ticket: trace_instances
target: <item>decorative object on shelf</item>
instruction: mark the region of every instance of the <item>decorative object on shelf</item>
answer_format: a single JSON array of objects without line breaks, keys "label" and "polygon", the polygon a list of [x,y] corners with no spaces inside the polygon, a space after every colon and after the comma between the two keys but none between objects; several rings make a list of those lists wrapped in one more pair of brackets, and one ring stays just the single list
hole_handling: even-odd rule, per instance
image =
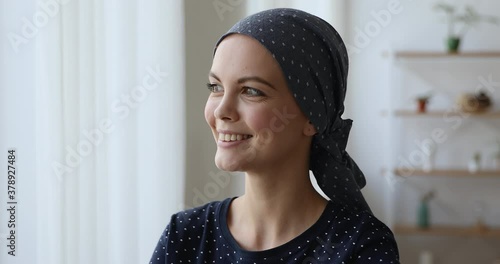
[{"label": "decorative object on shelf", "polygon": [[474,209],[476,217],[476,221],[475,228],[478,232],[486,232],[488,229],[486,225],[484,223],[484,217],[485,205],[483,201],[475,200],[477,201],[473,201]]},{"label": "decorative object on shelf", "polygon": [[446,41],[447,49],[448,52],[451,53],[458,53],[458,50],[460,46],[460,40],[462,40],[458,37],[450,36],[452,37],[448,37]]},{"label": "decorative object on shelf", "polygon": [[418,210],[418,219],[417,223],[419,228],[428,228],[430,224],[429,223],[430,214],[429,209],[429,202],[434,196],[434,191],[430,190],[432,191],[427,192],[421,199],[420,204]]},{"label": "decorative object on shelf", "polygon": [[478,232],[486,232],[488,231],[488,227],[485,225],[483,220],[482,219],[478,219],[476,222],[475,227]]},{"label": "decorative object on shelf", "polygon": [[481,153],[477,152],[475,152],[469,162],[468,167],[470,173],[475,173],[480,169],[481,157]]},{"label": "decorative object on shelf", "polygon": [[417,96],[416,99],[416,100],[418,104],[418,112],[421,113],[425,113],[427,108],[428,107],[426,107],[432,95],[431,91]]},{"label": "decorative object on shelf", "polygon": [[[461,41],[468,30],[472,27],[482,22],[485,22],[495,24],[499,21],[497,17],[493,16],[479,14],[473,7],[469,5],[465,6],[464,13],[456,13],[456,9],[453,5],[445,3],[439,3],[434,6],[435,10],[444,11],[447,15],[448,32],[448,36],[446,40],[447,47],[448,53],[457,53],[459,49]],[[456,28],[457,24],[461,24],[461,28],[459,29]]]},{"label": "decorative object on shelf", "polygon": [[491,107],[492,103],[492,101],[488,95],[484,91],[480,91],[476,94],[464,93],[458,96],[457,101],[458,106],[460,107],[461,111],[470,113],[474,113],[483,112],[487,110]]},{"label": "decorative object on shelf", "polygon": [[433,257],[432,252],[431,252],[427,250],[423,250],[425,251],[421,251],[419,258],[419,264],[432,264],[433,262]]},{"label": "decorative object on shelf", "polygon": [[430,143],[424,152],[425,154],[425,158],[423,162],[423,165],[422,170],[425,172],[431,172],[434,167],[435,153],[436,155],[437,149],[437,143],[434,141],[430,141]]},{"label": "decorative object on shelf", "polygon": [[497,139],[497,149],[495,153],[494,154],[494,169],[499,170],[500,170],[500,139]]}]

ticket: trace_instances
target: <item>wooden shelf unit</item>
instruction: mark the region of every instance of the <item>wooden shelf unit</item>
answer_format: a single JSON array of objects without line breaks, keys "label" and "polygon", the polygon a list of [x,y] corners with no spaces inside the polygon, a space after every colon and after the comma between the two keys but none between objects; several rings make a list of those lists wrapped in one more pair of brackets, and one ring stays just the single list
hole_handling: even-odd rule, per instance
[{"label": "wooden shelf unit", "polygon": [[[445,78],[451,78],[452,71],[469,67],[494,63],[495,67],[500,61],[500,51],[464,51],[457,53],[448,53],[444,51],[398,51],[390,53],[393,65],[398,70],[394,71],[396,76],[391,78],[398,81],[391,84],[391,92],[396,95],[391,99],[395,102],[410,94],[411,89],[402,89],[396,94],[392,89],[405,87],[415,89],[418,85],[410,85],[406,87],[405,79],[407,72],[421,71],[420,67],[407,67],[413,64],[420,64],[425,67],[441,64],[436,69],[450,74],[440,79],[440,85],[446,84],[453,85]],[[447,224],[447,218],[438,219],[441,224],[435,224],[428,228],[423,229],[415,225],[408,224],[408,217],[404,217],[399,221],[397,211],[391,212],[393,224],[392,229],[396,235],[405,236],[436,237],[454,239],[458,237],[473,238],[487,238],[500,239],[500,227],[496,220],[494,226],[468,225],[458,222]],[[418,112],[416,106],[410,109],[411,105],[400,103],[395,103],[389,112],[384,113],[391,117],[392,124],[399,129],[394,129],[396,135],[400,135],[404,132],[408,132],[400,121],[409,121],[422,122],[433,121],[456,116],[475,119],[482,121],[496,124],[496,119],[500,119],[500,108],[492,108],[482,112],[461,112],[458,107],[453,109],[442,109],[445,105],[438,109],[427,108],[426,112]],[[429,171],[425,171],[420,168],[412,168],[398,167],[397,161],[394,161],[392,175],[400,177],[412,177],[420,179],[433,188],[433,182],[445,184],[451,182],[467,183],[471,180],[479,182],[486,180],[485,184],[491,184],[490,179],[495,181],[500,178],[500,170],[482,170],[472,173],[466,168],[462,168],[459,164],[439,167]],[[406,206],[412,205],[399,197],[407,195],[403,192],[391,192],[392,208],[396,209],[399,202]],[[392,154],[397,154],[402,147],[397,147]],[[438,193],[440,186],[435,186]],[[448,67],[450,65],[462,68]],[[482,192],[478,188],[475,192]],[[422,130],[429,129],[423,126]]]},{"label": "wooden shelf unit", "polygon": [[[427,176],[431,177],[433,176],[448,177],[500,177],[500,170],[480,170],[476,172],[472,173],[465,169],[435,169],[427,172],[420,169],[415,169],[409,176]],[[402,168],[394,168],[394,174],[398,176],[402,176],[403,177],[408,176],[405,172],[406,170]]]},{"label": "wooden shelf unit", "polygon": [[413,110],[397,110],[393,113],[397,116],[402,117],[438,117],[461,116],[465,116],[469,115],[474,117],[495,118],[500,118],[500,111],[495,111],[473,112],[461,112],[453,111],[439,110],[423,112],[424,113]]},{"label": "wooden shelf unit", "polygon": [[446,236],[469,237],[494,238],[500,238],[500,228],[480,227],[472,226],[468,227],[456,226],[433,226],[425,229],[414,226],[396,225],[393,229],[395,234],[404,235],[416,235],[439,236]]},{"label": "wooden shelf unit", "polygon": [[450,53],[435,51],[399,51],[394,54],[396,58],[409,59],[432,58],[500,58],[500,51],[470,51],[454,53]]}]

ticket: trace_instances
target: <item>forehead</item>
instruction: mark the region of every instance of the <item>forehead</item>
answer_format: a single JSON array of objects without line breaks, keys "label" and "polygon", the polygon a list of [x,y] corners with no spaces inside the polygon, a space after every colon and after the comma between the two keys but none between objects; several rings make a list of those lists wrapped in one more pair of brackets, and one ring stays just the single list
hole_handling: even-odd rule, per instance
[{"label": "forehead", "polygon": [[282,77],[282,72],[280,66],[269,51],[256,40],[248,36],[240,34],[231,34],[224,39],[218,46],[214,56],[211,71],[222,78],[240,77],[244,75],[255,75],[269,80]]}]

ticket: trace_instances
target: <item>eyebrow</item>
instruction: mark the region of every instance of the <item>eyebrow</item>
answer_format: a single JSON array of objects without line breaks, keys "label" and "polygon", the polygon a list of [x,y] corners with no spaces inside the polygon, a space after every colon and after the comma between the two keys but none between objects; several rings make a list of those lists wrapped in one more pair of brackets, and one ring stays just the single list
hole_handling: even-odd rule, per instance
[{"label": "eyebrow", "polygon": [[[256,76],[250,76],[246,77],[243,77],[237,80],[238,84],[241,84],[248,81],[254,81],[259,82],[268,86],[271,88],[276,90],[276,88],[269,82],[265,80],[260,77]],[[215,73],[211,72],[208,75],[214,78],[218,81],[220,82],[220,79]]]}]

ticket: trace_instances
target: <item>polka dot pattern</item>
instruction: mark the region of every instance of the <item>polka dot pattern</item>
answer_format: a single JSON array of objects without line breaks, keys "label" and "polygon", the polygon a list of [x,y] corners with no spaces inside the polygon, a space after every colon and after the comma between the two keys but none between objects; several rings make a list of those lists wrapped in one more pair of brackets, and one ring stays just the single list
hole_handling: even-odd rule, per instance
[{"label": "polka dot pattern", "polygon": [[348,69],[348,61],[347,50],[341,37],[332,26],[320,18],[299,10],[284,8],[278,8],[264,11],[250,16],[238,22],[218,41],[217,45],[228,35],[238,33],[253,37],[269,50],[281,67],[286,77],[288,86],[302,111],[316,127],[318,132],[314,137],[310,160],[310,168],[317,180],[320,187],[331,199],[339,201],[354,211],[371,211],[360,191],[366,184],[365,177],[355,162],[345,150],[353,120],[340,118],[344,111],[344,101],[346,92]]},{"label": "polka dot pattern", "polygon": [[349,210],[337,203],[329,202],[320,218],[313,226],[297,237],[278,247],[262,251],[248,251],[240,248],[230,233],[226,221],[231,197],[221,202],[213,202],[200,207],[175,214],[161,236],[149,263],[154,264],[163,263],[217,263],[238,264],[315,263],[360,263],[364,264],[379,263],[399,263],[398,250],[392,232],[381,222],[368,212],[356,213]]}]

